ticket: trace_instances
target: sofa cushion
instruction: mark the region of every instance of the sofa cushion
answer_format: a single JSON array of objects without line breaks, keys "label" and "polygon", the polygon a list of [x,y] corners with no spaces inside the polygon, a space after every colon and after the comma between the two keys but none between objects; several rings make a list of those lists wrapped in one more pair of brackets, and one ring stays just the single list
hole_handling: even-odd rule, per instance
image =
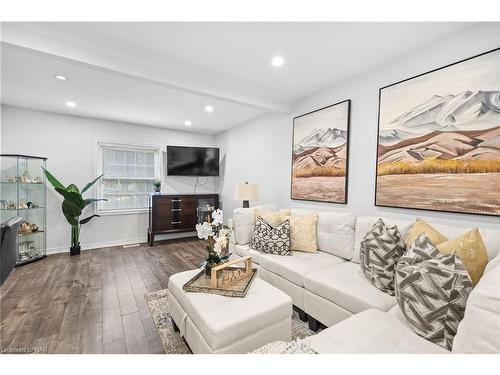
[{"label": "sofa cushion", "polygon": [[299,286],[304,286],[304,276],[309,273],[320,269],[344,262],[344,260],[340,258],[324,252],[311,253],[299,252],[293,252],[293,255],[289,257],[267,254],[261,254],[259,261],[261,266],[267,270],[278,275]]},{"label": "sofa cushion", "polygon": [[258,251],[251,248],[249,244],[243,244],[245,245],[237,244],[234,247],[234,253],[240,256],[240,257],[251,256],[252,258],[252,262],[256,264],[259,264],[259,260],[262,253]]},{"label": "sofa cushion", "polygon": [[464,317],[459,326],[453,342],[452,353],[487,353],[496,354],[500,353],[500,256],[497,257],[489,262],[481,279],[469,295]]},{"label": "sofa cushion", "polygon": [[324,298],[353,313],[357,313],[371,308],[375,308],[386,311],[396,304],[396,299],[374,287],[363,273],[359,264],[351,262],[345,262],[313,272],[307,274],[304,279],[304,285],[307,290]]},{"label": "sofa cushion", "polygon": [[449,352],[442,348],[427,341],[414,333],[394,316],[376,309],[370,309],[353,316],[315,335],[310,338],[311,348],[320,354],[337,353],[374,354],[445,354]]},{"label": "sofa cushion", "polygon": [[402,236],[396,226],[392,227],[387,227],[382,219],[378,219],[368,232],[361,244],[360,258],[361,262],[361,268],[369,281],[376,287],[387,294],[394,295],[394,274],[396,265],[406,249]]},{"label": "sofa cushion", "polygon": [[252,241],[254,225],[255,225],[255,209],[258,208],[263,210],[272,211],[277,211],[277,207],[273,205],[263,205],[250,208],[238,208],[234,210],[233,214],[234,232],[235,230],[236,243],[241,244],[246,244]]},{"label": "sofa cushion", "polygon": [[326,252],[340,257],[349,260],[353,257],[354,249],[354,241],[356,217],[353,215],[331,210],[330,211],[324,210],[316,211],[298,208],[292,208],[285,210],[280,210],[280,212],[284,212],[288,211],[291,216],[302,216],[314,213],[318,213],[317,232],[317,244],[318,250]]},{"label": "sofa cushion", "polygon": [[250,246],[253,249],[266,253],[285,256],[286,255],[291,256],[292,254],[290,247],[290,223],[288,219],[274,227],[264,220],[261,216],[257,216],[252,242]]},{"label": "sofa cushion", "polygon": [[450,350],[459,323],[463,317],[468,296],[472,288],[472,281],[459,257],[454,253],[443,255],[432,243],[425,233],[421,233],[410,248],[401,259],[396,268],[396,297],[399,305],[408,323],[417,334],[438,345]]},{"label": "sofa cushion", "polygon": [[323,211],[318,211],[317,239],[318,249],[340,257],[349,260],[352,258],[354,251],[354,231],[356,219],[355,216],[348,214],[340,214],[335,212]]}]

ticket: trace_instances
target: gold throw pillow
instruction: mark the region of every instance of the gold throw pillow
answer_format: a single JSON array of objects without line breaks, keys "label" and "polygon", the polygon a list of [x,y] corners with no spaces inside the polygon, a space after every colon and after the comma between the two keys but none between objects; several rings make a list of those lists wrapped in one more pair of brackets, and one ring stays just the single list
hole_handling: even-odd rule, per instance
[{"label": "gold throw pillow", "polygon": [[414,241],[418,238],[420,234],[424,233],[427,237],[435,246],[448,240],[447,238],[423,220],[417,218],[414,224],[412,225],[404,239],[407,248],[411,247]]},{"label": "gold throw pillow", "polygon": [[255,211],[256,217],[259,216],[263,219],[274,228],[275,227],[276,227],[284,221],[287,213],[286,211],[282,213],[280,210],[280,212],[274,211],[265,211],[260,209],[256,209]]},{"label": "gold throw pillow", "polygon": [[488,263],[488,257],[485,245],[478,229],[475,228],[452,240],[438,244],[437,249],[443,254],[455,253],[461,260],[468,272],[474,285],[476,285],[483,274],[487,263]]},{"label": "gold throw pillow", "polygon": [[310,213],[310,214],[299,216],[288,216],[284,218],[290,220],[290,245],[292,251],[317,252],[317,231],[318,213]]}]

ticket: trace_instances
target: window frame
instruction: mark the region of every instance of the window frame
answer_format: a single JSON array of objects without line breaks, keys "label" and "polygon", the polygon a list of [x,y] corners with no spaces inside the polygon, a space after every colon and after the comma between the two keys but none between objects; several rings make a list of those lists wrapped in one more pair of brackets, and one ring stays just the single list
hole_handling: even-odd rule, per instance
[{"label": "window frame", "polygon": [[[104,148],[108,148],[125,151],[154,151],[154,156],[155,180],[162,179],[161,170],[162,172],[162,161],[160,155],[162,148],[160,145],[129,142],[101,141],[97,141],[97,175],[100,176],[103,172],[103,152]],[[96,214],[103,216],[135,214],[144,214],[149,212],[149,207],[144,208],[122,209],[102,209],[100,202],[96,202],[95,209]],[[104,197],[103,188],[103,179],[100,179],[96,188],[98,198]],[[123,177],[123,180],[133,180],[133,178],[129,179]]]}]

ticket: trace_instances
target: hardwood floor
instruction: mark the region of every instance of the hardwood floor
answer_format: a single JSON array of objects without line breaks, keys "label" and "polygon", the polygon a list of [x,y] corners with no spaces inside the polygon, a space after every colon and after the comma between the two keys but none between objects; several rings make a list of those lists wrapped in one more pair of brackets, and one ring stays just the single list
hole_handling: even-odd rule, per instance
[{"label": "hardwood floor", "polygon": [[40,261],[16,269],[0,289],[0,347],[2,352],[21,352],[32,350],[51,353],[163,353],[163,347],[145,301],[144,294],[167,288],[168,278],[175,273],[198,267],[206,252],[204,240],[182,240],[160,241],[151,248],[147,244],[130,248],[114,247],[82,251],[81,255],[72,257],[67,254],[52,255]]}]

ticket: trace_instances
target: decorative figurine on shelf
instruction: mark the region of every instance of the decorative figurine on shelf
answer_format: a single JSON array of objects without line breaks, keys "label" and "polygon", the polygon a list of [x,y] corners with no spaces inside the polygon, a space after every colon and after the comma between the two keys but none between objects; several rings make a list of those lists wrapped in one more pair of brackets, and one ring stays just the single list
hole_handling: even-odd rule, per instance
[{"label": "decorative figurine on shelf", "polygon": [[155,194],[160,194],[161,190],[161,180],[155,180],[153,183]]},{"label": "decorative figurine on shelf", "polygon": [[29,208],[28,204],[23,202],[23,204],[22,202],[19,206],[19,209],[27,209]]},{"label": "decorative figurine on shelf", "polygon": [[7,204],[7,209],[9,210],[13,210],[17,209],[16,204],[14,201],[9,201],[8,206]]},{"label": "decorative figurine on shelf", "polygon": [[27,208],[30,209],[33,207],[33,203],[30,201],[29,200],[26,204]]},{"label": "decorative figurine on shelf", "polygon": [[33,179],[33,183],[40,184],[44,183],[43,182],[42,178],[38,176]]},{"label": "decorative figurine on shelf", "polygon": [[24,235],[28,235],[32,233],[32,228],[30,224],[26,222],[23,222],[19,230],[19,234]]},{"label": "decorative figurine on shelf", "polygon": [[94,185],[104,174],[99,176],[89,183],[80,191],[76,185],[71,184],[66,187],[60,182],[47,170],[42,167],[47,180],[52,184],[56,191],[64,197],[62,204],[62,212],[68,222],[71,226],[71,240],[70,255],[79,255],[81,249],[79,240],[81,225],[85,224],[95,217],[100,217],[100,215],[94,214],[82,219],[79,218],[85,208],[98,201],[107,201],[107,199],[97,198],[84,199],[82,195],[84,193]]},{"label": "decorative figurine on shelf", "polygon": [[28,170],[25,170],[21,177],[21,183],[25,183],[25,184],[33,182],[31,180],[31,178]]},{"label": "decorative figurine on shelf", "polygon": [[30,224],[31,232],[34,233],[38,232],[39,229],[37,225],[33,223],[34,224]]},{"label": "decorative figurine on shelf", "polygon": [[230,231],[228,227],[223,225],[223,210],[217,209],[208,217],[208,221],[196,225],[197,234],[200,239],[208,240],[207,251],[208,249],[208,257],[200,266],[205,268],[205,274],[210,277],[211,271],[213,267],[221,264],[227,262],[231,254],[228,254],[228,248],[230,236]]}]

